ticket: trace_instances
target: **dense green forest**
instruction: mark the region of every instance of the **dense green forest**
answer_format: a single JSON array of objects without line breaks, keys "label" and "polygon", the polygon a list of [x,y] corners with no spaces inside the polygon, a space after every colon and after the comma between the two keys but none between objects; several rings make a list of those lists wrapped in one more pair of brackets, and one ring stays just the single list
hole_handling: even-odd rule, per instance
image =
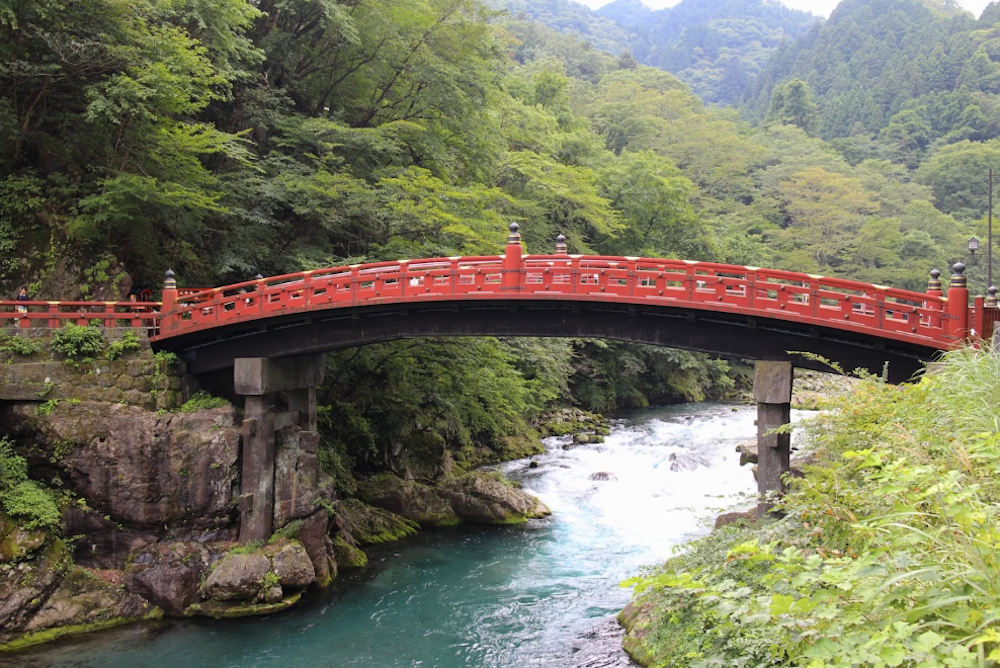
[{"label": "dense green forest", "polygon": [[615,55],[627,53],[639,63],[659,68],[672,73],[691,87],[692,91],[708,103],[734,104],[752,94],[755,80],[778,48],[804,35],[823,19],[804,12],[790,9],[781,4],[759,0],[683,0],[674,7],[653,11],[637,0],[617,0],[593,11],[571,0],[489,0],[490,6],[508,11],[512,17],[530,19],[562,32],[571,34]]},{"label": "dense green forest", "polygon": [[809,83],[821,110],[814,131],[825,139],[866,137],[882,139],[895,158],[909,159],[911,164],[921,156],[903,155],[921,152],[938,140],[948,144],[965,139],[983,141],[997,135],[997,95],[1000,91],[994,62],[1000,54],[996,24],[1000,19],[1000,6],[993,2],[978,19],[948,2],[925,0],[846,0],[840,3],[826,24],[811,31],[807,37],[781,47],[758,80],[748,105],[752,118],[761,119],[766,114],[773,87],[793,77]]},{"label": "dense green forest", "polygon": [[[773,89],[764,121],[755,128],[732,109],[711,109],[674,75],[612,55],[541,25],[496,14],[474,0],[289,0],[278,2],[175,0],[0,0],[0,286],[8,296],[24,283],[37,298],[121,297],[131,283],[157,285],[168,264],[186,285],[214,284],[347,262],[501,251],[507,223],[518,220],[529,252],[548,250],[561,231],[574,252],[663,256],[776,266],[923,289],[928,270],[964,257],[964,239],[981,224],[983,181],[975,177],[997,150],[989,135],[963,134],[967,116],[924,111],[938,132],[910,151],[893,151],[893,133],[824,142],[822,97],[806,83],[791,79]],[[500,341],[480,339],[397,343],[333,355],[325,399],[336,447],[356,460],[384,462],[407,441],[431,430],[454,448],[497,447],[524,431],[525,420],[571,397],[596,410],[705,396],[733,388],[732,366],[688,353],[592,341]],[[998,66],[988,57],[976,59],[981,82],[995,79]],[[982,266],[973,267],[973,287],[982,291]],[[874,12],[891,0],[866,0]],[[916,0],[892,0],[892,6],[908,7]]]}]

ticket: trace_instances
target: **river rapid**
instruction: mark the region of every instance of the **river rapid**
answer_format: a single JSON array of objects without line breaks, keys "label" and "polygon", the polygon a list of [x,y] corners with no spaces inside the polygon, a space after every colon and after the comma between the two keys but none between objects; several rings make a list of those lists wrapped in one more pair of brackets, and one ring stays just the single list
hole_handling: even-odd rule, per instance
[{"label": "river rapid", "polygon": [[752,503],[755,486],[750,467],[739,467],[736,445],[755,436],[754,407],[706,403],[640,410],[615,419],[605,443],[566,447],[570,438],[549,438],[535,469],[525,459],[499,467],[549,504],[554,516],[517,527],[429,531],[387,548],[369,550],[371,565],[364,572],[341,577],[329,591],[310,595],[290,611],[270,617],[227,621],[189,620],[134,626],[64,641],[0,660],[0,666],[99,668],[114,666],[134,668],[404,668],[515,668],[537,666],[560,668],[602,668],[632,665],[622,651],[614,615],[629,601],[630,591],[619,587],[619,582],[671,556],[675,547],[687,538],[706,532],[714,516],[723,510]]}]

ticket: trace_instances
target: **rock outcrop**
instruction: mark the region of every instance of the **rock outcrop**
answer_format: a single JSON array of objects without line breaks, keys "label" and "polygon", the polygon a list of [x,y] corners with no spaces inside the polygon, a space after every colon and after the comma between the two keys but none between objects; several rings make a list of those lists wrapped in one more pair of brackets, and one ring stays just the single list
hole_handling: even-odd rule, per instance
[{"label": "rock outcrop", "polygon": [[160,616],[161,611],[142,597],[100,580],[84,569],[73,566],[67,550],[60,540],[45,535],[41,549],[36,549],[29,559],[17,561],[3,560],[0,564],[0,649],[13,649],[50,640],[60,636]]},{"label": "rock outcrop", "polygon": [[425,527],[439,527],[456,525],[462,522],[449,502],[444,499],[432,487],[413,481],[404,480],[392,474],[380,474],[359,485],[358,494],[363,501],[411,520]]},{"label": "rock outcrop", "polygon": [[478,524],[494,524],[498,525],[523,523],[532,518],[539,518],[551,514],[550,510],[537,498],[519,489],[512,483],[496,474],[481,472],[475,472],[444,481],[436,489],[449,502],[456,513],[463,521]]},{"label": "rock outcrop", "polygon": [[[125,535],[82,542],[76,556],[85,564],[91,558],[106,567],[115,562],[121,567],[127,554],[139,544],[189,531],[210,531],[230,526],[234,500],[233,488],[238,478],[239,432],[235,425],[236,413],[231,406],[188,413],[157,413],[132,406],[85,401],[75,405],[59,406],[41,420],[34,404],[14,404],[1,416],[5,424],[12,425],[14,433],[31,438],[42,455],[40,465],[53,470],[105,523],[103,532]],[[69,531],[79,528],[101,537],[102,521],[87,513],[75,512],[68,517]]]},{"label": "rock outcrop", "polygon": [[147,599],[162,609],[167,616],[182,616],[186,608],[200,599],[200,588],[203,577],[208,571],[210,564],[219,556],[204,544],[181,541],[167,541],[152,545],[133,554],[125,574],[124,583],[128,590]]},{"label": "rock outcrop", "polygon": [[419,526],[416,522],[386,510],[369,506],[355,499],[346,499],[339,503],[337,509],[338,515],[342,518],[346,532],[350,534],[356,542],[362,544],[378,544],[395,541],[414,534],[418,531]]}]

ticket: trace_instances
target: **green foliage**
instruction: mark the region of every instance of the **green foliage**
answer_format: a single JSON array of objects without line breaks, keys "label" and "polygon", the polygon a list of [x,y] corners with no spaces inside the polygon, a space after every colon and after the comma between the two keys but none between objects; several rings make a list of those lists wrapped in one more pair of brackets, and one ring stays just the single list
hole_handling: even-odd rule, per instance
[{"label": "green foliage", "polygon": [[574,363],[574,373],[570,380],[571,393],[575,401],[589,410],[606,412],[621,408],[688,401],[701,401],[709,397],[720,398],[732,391],[736,385],[729,363],[703,354],[658,347],[597,340],[580,340],[575,342],[578,356]]},{"label": "green foliage", "polygon": [[60,528],[61,516],[54,494],[39,483],[29,478],[27,462],[23,457],[15,453],[14,444],[6,437],[1,437],[0,442],[0,506],[6,514],[11,516],[27,529],[45,529],[55,531]]},{"label": "green foliage", "polygon": [[111,342],[105,354],[106,359],[113,361],[121,358],[125,353],[137,351],[141,348],[138,337],[135,332],[131,330],[126,330],[120,339]]},{"label": "green foliage", "polygon": [[273,570],[269,570],[263,577],[260,582],[262,590],[267,590],[275,586],[280,586],[280,579]]},{"label": "green foliage", "polygon": [[37,340],[25,337],[18,337],[7,337],[0,342],[0,351],[11,352],[20,356],[29,356],[41,350],[43,346],[41,342]]},{"label": "green foliage", "polygon": [[230,404],[226,399],[212,396],[204,392],[199,391],[193,395],[190,399],[180,406],[179,411],[184,413],[195,412],[199,410],[212,409],[219,408]]},{"label": "green foliage", "polygon": [[[780,504],[786,518],[759,528],[720,532],[702,540],[664,569],[633,581],[656,609],[654,627],[645,646],[665,665],[715,665],[751,656],[753,665],[983,666],[1000,658],[1000,636],[997,632],[1000,563],[997,559],[1000,531],[998,465],[1000,458],[1000,356],[990,350],[965,349],[948,353],[941,367],[914,386],[895,387],[870,379],[807,427],[819,461]],[[679,663],[682,655],[697,660],[692,664]]]},{"label": "green foliage", "polygon": [[71,323],[67,323],[54,333],[50,346],[52,351],[60,354],[73,361],[83,358],[95,358],[104,350],[105,344],[104,336],[100,329],[92,326],[82,326]]},{"label": "green foliage", "polygon": [[226,554],[251,554],[261,549],[264,545],[263,541],[258,541],[260,540],[236,546],[230,549]]}]

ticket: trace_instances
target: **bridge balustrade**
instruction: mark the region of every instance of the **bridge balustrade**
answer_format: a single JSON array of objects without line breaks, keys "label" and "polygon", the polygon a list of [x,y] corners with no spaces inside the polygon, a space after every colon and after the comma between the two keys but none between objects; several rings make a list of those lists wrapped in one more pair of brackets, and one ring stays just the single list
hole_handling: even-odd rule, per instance
[{"label": "bridge balustrade", "polygon": [[525,255],[512,276],[503,256],[454,257],[376,263],[309,271],[244,282],[183,296],[161,322],[162,338],[237,322],[328,309],[392,303],[461,299],[557,299],[674,306],[755,315],[811,323],[862,332],[876,331],[885,336],[945,348],[955,341],[942,297],[841,279],[777,270],[692,261],[603,256],[556,255]]},{"label": "bridge balustrade", "polygon": [[[807,323],[900,340],[943,349],[964,338],[970,325],[980,334],[991,328],[1000,309],[978,306],[965,322],[965,307],[944,297],[936,273],[927,294],[847,280],[781,270],[682,260],[608,256],[569,255],[559,249],[552,255],[523,255],[519,236],[513,226],[506,255],[438,258],[392,261],[320,269],[246,281],[222,287],[196,290],[176,288],[170,272],[162,303],[108,302],[0,302],[0,325],[59,327],[66,320],[83,324],[96,320],[108,328],[117,325],[156,328],[155,341],[235,323],[322,310],[404,302],[460,300],[552,300],[612,302],[715,311]],[[17,311],[25,305],[29,313]]]}]

